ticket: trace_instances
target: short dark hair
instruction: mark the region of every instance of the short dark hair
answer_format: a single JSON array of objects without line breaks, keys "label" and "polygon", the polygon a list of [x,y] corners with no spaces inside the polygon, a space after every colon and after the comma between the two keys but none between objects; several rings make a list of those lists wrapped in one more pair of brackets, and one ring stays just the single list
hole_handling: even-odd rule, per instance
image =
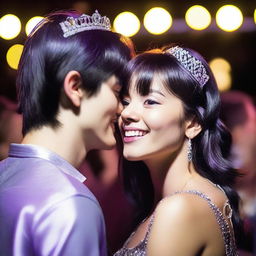
[{"label": "short dark hair", "polygon": [[116,75],[122,84],[125,64],[129,61],[133,54],[133,47],[131,41],[119,34],[109,31],[97,30],[93,30],[81,32],[67,38],[63,38],[63,32],[59,24],[64,21],[68,17],[79,17],[81,14],[75,11],[58,11],[48,15],[38,24],[27,38],[20,61],[18,70],[17,85],[19,105],[19,110],[23,115],[23,135],[32,129],[47,125],[54,127],[59,125],[57,118],[60,97],[64,79],[69,71],[74,70],[80,73],[84,89],[90,95],[96,94],[101,84],[112,75]]}]

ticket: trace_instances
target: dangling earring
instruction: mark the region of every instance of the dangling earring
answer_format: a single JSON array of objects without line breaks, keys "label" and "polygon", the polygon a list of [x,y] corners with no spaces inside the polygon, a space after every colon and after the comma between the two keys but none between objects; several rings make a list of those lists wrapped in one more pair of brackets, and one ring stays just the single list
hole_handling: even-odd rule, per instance
[{"label": "dangling earring", "polygon": [[192,143],[190,137],[188,140],[188,144],[187,153],[188,161],[191,162],[192,160]]}]

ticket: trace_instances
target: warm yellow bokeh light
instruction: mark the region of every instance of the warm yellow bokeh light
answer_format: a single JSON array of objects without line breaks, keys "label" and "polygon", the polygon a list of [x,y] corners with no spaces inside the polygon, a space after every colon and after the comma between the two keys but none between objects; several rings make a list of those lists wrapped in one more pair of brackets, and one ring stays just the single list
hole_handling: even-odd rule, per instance
[{"label": "warm yellow bokeh light", "polygon": [[116,17],[113,23],[114,30],[119,33],[124,35],[130,37],[134,35],[139,31],[140,27],[140,22],[137,16],[131,12],[122,12]]},{"label": "warm yellow bokeh light", "polygon": [[211,16],[208,10],[204,7],[199,5],[196,5],[189,8],[186,13],[185,18],[187,25],[193,29],[197,30],[201,30],[205,29],[210,25],[211,21]]},{"label": "warm yellow bokeh light", "polygon": [[161,34],[165,32],[171,27],[172,23],[172,18],[168,11],[160,7],[154,7],[147,12],[144,17],[144,25],[147,30],[148,31],[153,34]]},{"label": "warm yellow bokeh light", "polygon": [[230,63],[226,60],[222,58],[216,58],[209,62],[209,64],[211,69],[213,73],[217,83],[219,91],[226,91],[230,89],[232,80],[231,77],[231,67]]},{"label": "warm yellow bokeh light", "polygon": [[28,36],[33,29],[43,18],[44,17],[38,16],[34,16],[36,17],[33,17],[26,23],[25,30],[26,33]]},{"label": "warm yellow bokeh light", "polygon": [[20,19],[16,16],[12,14],[8,14],[4,16],[3,16],[0,21],[0,35],[3,39],[10,40],[18,36],[21,30],[21,24]]},{"label": "warm yellow bokeh light", "polygon": [[214,75],[218,86],[218,88],[220,92],[227,91],[231,88],[231,78],[230,74],[222,72],[217,71]]},{"label": "warm yellow bokeh light", "polygon": [[218,10],[216,14],[216,22],[219,27],[223,30],[229,32],[235,31],[236,30],[242,25],[243,21],[243,16],[241,11],[238,7],[231,5],[225,5]]},{"label": "warm yellow bokeh light", "polygon": [[7,52],[6,57],[8,65],[13,69],[17,69],[18,67],[19,62],[23,49],[23,45],[19,44],[14,44],[16,45],[11,46]]},{"label": "warm yellow bokeh light", "polygon": [[256,8],[254,11],[254,21],[256,24]]},{"label": "warm yellow bokeh light", "polygon": [[227,72],[231,72],[231,66],[229,62],[223,58],[215,58],[210,62],[210,66],[215,68],[216,69],[223,70]]}]

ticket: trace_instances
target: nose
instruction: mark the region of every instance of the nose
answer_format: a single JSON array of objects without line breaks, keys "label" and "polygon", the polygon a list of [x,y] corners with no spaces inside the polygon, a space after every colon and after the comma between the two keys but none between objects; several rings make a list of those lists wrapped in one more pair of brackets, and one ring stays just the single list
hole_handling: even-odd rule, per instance
[{"label": "nose", "polygon": [[121,113],[121,118],[125,123],[138,122],[140,118],[139,119],[139,114],[138,109],[136,109],[130,102],[130,104],[123,108],[122,112]]}]

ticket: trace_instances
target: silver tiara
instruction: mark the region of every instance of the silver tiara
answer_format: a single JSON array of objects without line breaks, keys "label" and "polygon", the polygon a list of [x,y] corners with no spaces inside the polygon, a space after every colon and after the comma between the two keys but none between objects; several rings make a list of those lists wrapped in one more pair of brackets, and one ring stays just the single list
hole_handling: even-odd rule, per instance
[{"label": "silver tiara", "polygon": [[95,13],[91,16],[84,14],[77,18],[71,17],[67,17],[66,21],[59,23],[62,29],[64,34],[63,35],[65,38],[83,31],[92,30],[105,30],[109,31],[111,30],[111,26],[109,18],[105,16],[102,17],[98,12],[96,9]]},{"label": "silver tiara", "polygon": [[185,69],[189,71],[193,77],[197,80],[200,85],[203,86],[206,84],[209,79],[209,77],[204,66],[201,61],[197,59],[193,56],[186,50],[178,46],[176,46],[167,50],[167,52],[174,56],[182,65]]}]

